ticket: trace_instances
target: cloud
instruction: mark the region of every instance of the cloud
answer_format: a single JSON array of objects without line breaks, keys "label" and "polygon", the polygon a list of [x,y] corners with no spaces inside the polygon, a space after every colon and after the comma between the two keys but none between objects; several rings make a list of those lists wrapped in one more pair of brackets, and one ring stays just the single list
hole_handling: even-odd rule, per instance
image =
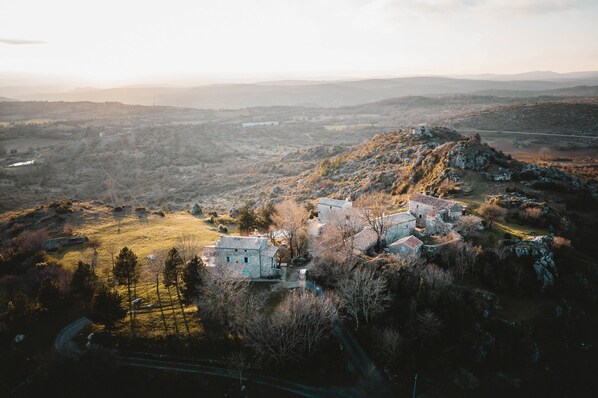
[{"label": "cloud", "polygon": [[0,38],[0,44],[17,45],[24,45],[41,44],[45,44],[45,42],[44,41],[36,40],[16,39],[14,39]]},{"label": "cloud", "polygon": [[473,12],[491,13],[496,12],[507,14],[522,14],[526,15],[543,14],[568,10],[581,10],[598,5],[595,0],[382,0],[382,3],[397,10],[421,12],[435,14]]}]

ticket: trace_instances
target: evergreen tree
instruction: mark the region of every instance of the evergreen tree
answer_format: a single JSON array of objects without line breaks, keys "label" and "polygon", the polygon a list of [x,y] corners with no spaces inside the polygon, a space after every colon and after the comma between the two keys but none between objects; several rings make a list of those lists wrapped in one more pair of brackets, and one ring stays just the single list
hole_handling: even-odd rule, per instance
[{"label": "evergreen tree", "polygon": [[91,265],[83,262],[79,261],[76,269],[74,273],[70,284],[71,292],[75,297],[82,299],[86,306],[90,303],[93,298],[97,277],[93,271]]},{"label": "evergreen tree", "polygon": [[128,298],[129,314],[132,334],[134,332],[134,323],[132,307],[132,299],[131,288],[133,284],[137,282],[138,274],[138,262],[136,254],[125,246],[116,257],[113,273],[119,285],[127,285]]},{"label": "evergreen tree", "polygon": [[98,289],[92,300],[89,316],[92,321],[96,323],[103,324],[107,330],[111,330],[114,327],[115,323],[125,318],[127,311],[122,305],[122,299],[117,292],[102,284]]},{"label": "evergreen tree", "polygon": [[254,210],[247,204],[239,210],[238,218],[239,226],[239,231],[244,234],[252,232],[257,226],[257,216]]},{"label": "evergreen tree", "polygon": [[276,210],[272,203],[268,203],[260,209],[258,218],[257,222],[257,226],[260,230],[264,231],[268,231],[270,227],[273,223],[272,216],[275,214]]},{"label": "evergreen tree", "polygon": [[183,299],[186,303],[190,303],[193,299],[198,297],[199,293],[199,288],[203,281],[204,265],[203,261],[197,256],[188,261],[183,270],[182,277],[183,284],[182,291]]}]

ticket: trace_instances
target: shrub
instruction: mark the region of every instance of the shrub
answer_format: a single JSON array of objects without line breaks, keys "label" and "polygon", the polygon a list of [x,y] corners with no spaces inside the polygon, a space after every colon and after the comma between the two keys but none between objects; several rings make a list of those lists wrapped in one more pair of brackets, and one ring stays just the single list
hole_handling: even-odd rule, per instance
[{"label": "shrub", "polygon": [[74,233],[74,227],[70,224],[66,224],[63,228],[63,235],[66,236],[72,236]]},{"label": "shrub", "polygon": [[568,239],[561,236],[555,236],[552,243],[552,246],[554,249],[569,248],[571,247],[571,240]]},{"label": "shrub", "polygon": [[227,227],[224,225],[220,224],[218,227],[218,231],[223,233],[227,233],[229,232]]}]

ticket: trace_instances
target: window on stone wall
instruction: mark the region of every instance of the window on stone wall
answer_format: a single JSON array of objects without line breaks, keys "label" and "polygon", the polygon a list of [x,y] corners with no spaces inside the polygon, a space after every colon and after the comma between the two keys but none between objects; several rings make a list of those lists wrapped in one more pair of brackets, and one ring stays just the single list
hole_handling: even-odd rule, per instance
[{"label": "window on stone wall", "polygon": [[249,257],[244,257],[244,263],[248,264],[249,262]]},{"label": "window on stone wall", "polygon": [[225,261],[227,263],[231,263],[231,258],[230,256],[226,256]]}]

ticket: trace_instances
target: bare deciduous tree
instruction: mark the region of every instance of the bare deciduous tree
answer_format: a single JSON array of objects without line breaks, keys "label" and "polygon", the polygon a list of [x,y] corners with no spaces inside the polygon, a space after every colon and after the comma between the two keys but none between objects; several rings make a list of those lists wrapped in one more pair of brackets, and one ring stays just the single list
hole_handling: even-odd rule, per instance
[{"label": "bare deciduous tree", "polygon": [[385,217],[385,211],[388,210],[389,197],[386,193],[378,192],[361,196],[356,202],[356,205],[359,210],[359,214],[364,223],[368,225],[376,233],[376,250],[380,251],[382,247],[382,240],[387,231],[390,226],[386,217]]},{"label": "bare deciduous tree", "polygon": [[334,235],[338,235],[339,239],[337,245],[337,251],[343,254],[347,257],[351,257],[354,255],[355,241],[355,235],[364,228],[364,223],[357,210],[353,209],[346,209],[342,214],[334,215],[327,226],[331,229],[335,231]]},{"label": "bare deciduous tree", "polygon": [[429,301],[435,301],[443,294],[446,289],[452,285],[453,281],[453,277],[450,271],[446,271],[434,264],[428,264],[419,270],[419,275],[427,297]]},{"label": "bare deciduous tree", "polygon": [[352,273],[349,277],[339,283],[338,290],[341,302],[341,306],[352,316],[356,323],[356,327],[359,328],[359,320],[362,316],[366,323],[382,312],[388,307],[390,299],[387,292],[387,287],[386,280],[372,271],[362,269],[358,269]]},{"label": "bare deciduous tree", "polygon": [[471,236],[481,229],[482,226],[480,218],[473,215],[465,215],[467,216],[460,217],[456,227],[456,230],[460,232],[460,234],[467,238]]},{"label": "bare deciduous tree", "polygon": [[503,208],[495,204],[489,203],[483,203],[478,210],[480,216],[486,220],[490,229],[493,223],[497,221],[499,222],[503,220],[506,215],[507,211]]},{"label": "bare deciduous tree", "polygon": [[298,255],[300,250],[299,243],[299,234],[303,229],[308,218],[309,214],[305,206],[300,206],[293,200],[288,200],[275,206],[275,212],[271,217],[274,224],[281,232],[288,243],[290,249],[291,259]]},{"label": "bare deciduous tree", "polygon": [[380,357],[382,361],[385,366],[391,366],[396,363],[399,353],[403,339],[398,330],[391,327],[387,327],[380,331],[378,337],[378,350]]},{"label": "bare deciduous tree", "polygon": [[470,274],[474,271],[474,267],[478,256],[481,252],[481,248],[474,246],[470,243],[459,241],[442,246],[437,253],[443,263],[451,269],[460,279],[464,279],[465,275]]},{"label": "bare deciduous tree", "polygon": [[223,265],[217,265],[206,273],[204,286],[203,284],[200,300],[200,307],[209,316],[219,321],[229,330],[234,326],[235,316],[236,309],[242,304],[243,300],[248,295],[249,281],[231,268]]},{"label": "bare deciduous tree", "polygon": [[425,262],[424,258],[419,255],[415,253],[407,253],[403,254],[394,254],[392,257],[394,261],[394,266],[401,268],[415,268],[424,266]]},{"label": "bare deciduous tree", "polygon": [[437,335],[440,331],[442,324],[440,320],[434,312],[430,310],[427,310],[417,316],[418,327],[418,331],[421,337],[431,337]]},{"label": "bare deciduous tree", "polygon": [[23,232],[17,237],[16,241],[19,248],[26,251],[36,252],[42,250],[44,246],[44,242],[50,238],[50,236],[47,228],[45,228],[35,231],[27,231]]},{"label": "bare deciduous tree", "polygon": [[195,236],[190,234],[186,234],[178,237],[176,244],[176,248],[180,256],[184,263],[188,262],[194,257],[200,253],[201,247],[198,238]]},{"label": "bare deciduous tree", "polygon": [[280,364],[290,361],[298,362],[314,353],[318,345],[332,330],[332,320],[336,315],[337,311],[333,298],[329,296],[317,297],[312,292],[290,292],[276,309],[271,316],[259,316],[254,319],[247,331],[247,342],[261,360],[265,362],[272,362]]},{"label": "bare deciduous tree", "polygon": [[228,365],[237,372],[238,372],[241,389],[243,389],[243,374],[245,370],[249,365],[248,359],[243,351],[236,351],[231,353],[227,358]]}]

